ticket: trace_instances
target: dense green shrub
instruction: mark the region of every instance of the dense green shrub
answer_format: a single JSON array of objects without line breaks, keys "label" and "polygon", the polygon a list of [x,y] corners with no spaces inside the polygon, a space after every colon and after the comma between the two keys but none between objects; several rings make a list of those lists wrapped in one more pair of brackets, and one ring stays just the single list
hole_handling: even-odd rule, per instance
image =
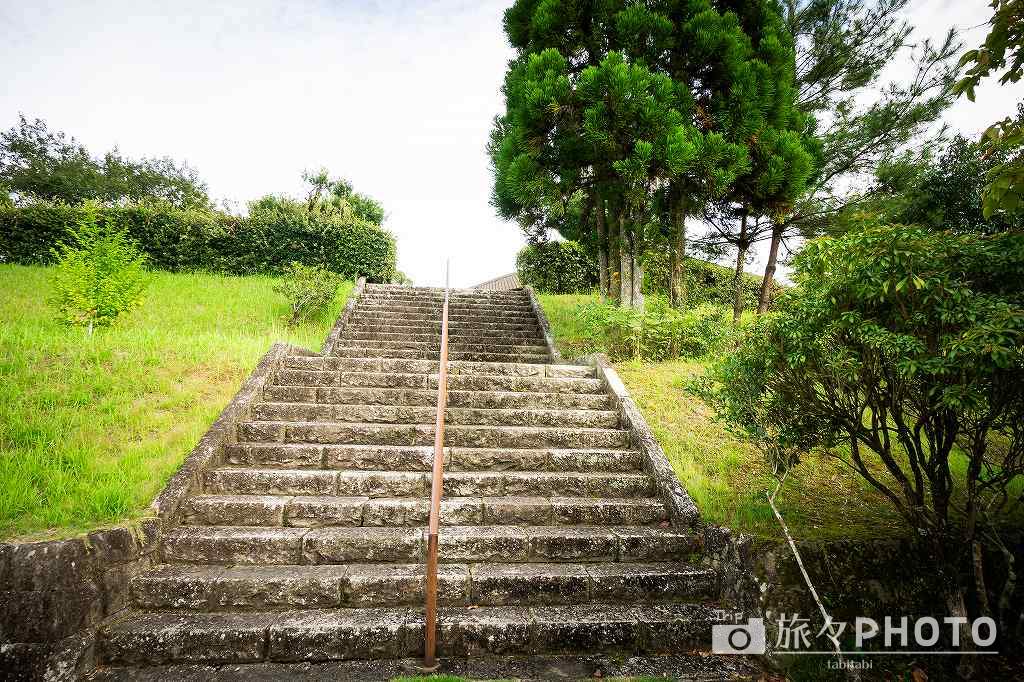
[{"label": "dense green shrub", "polygon": [[274,291],[287,297],[291,310],[291,316],[288,322],[288,326],[295,326],[301,321],[310,319],[323,313],[334,300],[342,281],[340,276],[322,266],[306,266],[299,262],[292,262],[285,268],[282,280],[274,286]]},{"label": "dense green shrub", "polygon": [[[688,306],[697,306],[705,303],[731,306],[733,301],[733,281],[734,271],[730,268],[698,259],[687,257],[685,261],[685,275]],[[669,263],[667,253],[662,250],[646,252],[644,264],[644,293],[667,295],[669,286]],[[762,281],[761,277],[744,273],[741,280],[745,309],[757,309]],[[772,301],[782,289],[776,282],[772,284]]]},{"label": "dense green shrub", "polygon": [[[151,268],[172,271],[190,271],[199,270],[232,274],[281,274],[290,262],[297,261],[307,265],[320,265],[347,278],[361,275],[374,282],[390,282],[395,270],[396,250],[394,237],[385,230],[352,216],[319,214],[305,211],[296,203],[295,207],[276,206],[271,210],[255,210],[246,218],[200,209],[180,209],[164,204],[145,204],[97,209],[98,222],[126,233],[147,256]],[[84,208],[38,202],[22,207],[0,207],[0,261],[24,264],[52,263],[54,245],[67,238],[70,229],[80,221]]]},{"label": "dense green shrub", "polygon": [[51,301],[57,309],[60,320],[65,323],[87,326],[91,335],[94,326],[106,326],[112,324],[118,316],[139,305],[146,284],[145,257],[128,238],[124,231],[98,222],[94,207],[85,206],[78,226],[69,231],[69,241],[59,243],[53,251],[56,265],[53,275],[54,292]]},{"label": "dense green shrub", "polygon": [[592,256],[579,244],[573,241],[551,241],[539,244],[527,246],[520,251],[517,257],[517,272],[520,282],[524,285],[530,285],[540,292],[559,294],[584,293],[594,289],[598,282],[598,268]]},{"label": "dense green shrub", "polygon": [[591,303],[581,307],[578,313],[585,334],[592,344],[615,359],[639,359],[658,361],[680,357],[701,357],[719,352],[738,333],[731,320],[731,313],[726,307],[707,304],[684,310],[672,308],[664,297],[655,295],[648,300],[644,311],[602,303]]}]

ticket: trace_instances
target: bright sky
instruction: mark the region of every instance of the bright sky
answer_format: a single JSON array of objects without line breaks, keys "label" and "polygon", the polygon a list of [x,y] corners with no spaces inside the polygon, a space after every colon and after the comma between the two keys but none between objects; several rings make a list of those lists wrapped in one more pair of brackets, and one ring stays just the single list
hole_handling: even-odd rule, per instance
[{"label": "bright sky", "polygon": [[[501,29],[502,12],[511,1],[290,2],[263,0],[148,2],[142,0],[82,2],[0,0],[0,59],[5,81],[0,93],[0,128],[11,128],[20,113],[45,119],[52,129],[67,131],[97,154],[115,146],[129,156],[170,156],[197,168],[213,197],[241,204],[269,192],[300,194],[302,170],[323,167],[350,179],[358,190],[380,199],[389,214],[385,225],[398,237],[399,267],[420,286],[440,283],[446,256],[452,259],[452,285],[469,286],[514,270],[515,254],[524,242],[516,225],[499,220],[489,205],[490,179],[485,147],[492,119],[502,108],[500,85],[510,52]],[[941,36],[950,25],[974,27],[988,20],[987,0],[914,0],[910,17],[921,35]],[[1012,113],[1023,92],[984,86],[975,105],[961,100],[949,113],[946,121],[966,134],[976,134],[993,120]],[[980,42],[986,31],[978,27],[964,35],[969,46]]]}]

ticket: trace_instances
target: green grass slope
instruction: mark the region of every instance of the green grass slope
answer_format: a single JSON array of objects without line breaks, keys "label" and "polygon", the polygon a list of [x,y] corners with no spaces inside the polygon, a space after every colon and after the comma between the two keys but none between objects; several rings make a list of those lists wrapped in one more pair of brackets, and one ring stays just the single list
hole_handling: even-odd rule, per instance
[{"label": "green grass slope", "polygon": [[[778,537],[782,534],[764,495],[775,487],[775,480],[759,451],[730,434],[702,401],[685,391],[686,382],[703,372],[706,360],[672,360],[663,362],[647,363],[635,361],[616,363],[616,369],[634,397],[680,479],[707,520],[759,536]],[[778,507],[798,539],[863,538],[882,537],[901,532],[901,523],[886,501],[857,475],[823,452],[814,454],[791,474],[779,496]],[[540,301],[550,322],[559,348],[568,359],[595,351],[575,312],[579,306],[596,299],[589,295],[541,295]]]},{"label": "green grass slope", "polygon": [[0,464],[0,536],[61,536],[140,516],[273,342],[280,340],[317,350],[352,289],[347,282],[331,310],[320,319],[289,331],[282,322],[289,305],[273,290],[274,278],[154,273],[143,305],[111,328],[87,336],[84,330],[58,324],[48,303],[50,270],[46,268],[4,265],[0,267]]}]

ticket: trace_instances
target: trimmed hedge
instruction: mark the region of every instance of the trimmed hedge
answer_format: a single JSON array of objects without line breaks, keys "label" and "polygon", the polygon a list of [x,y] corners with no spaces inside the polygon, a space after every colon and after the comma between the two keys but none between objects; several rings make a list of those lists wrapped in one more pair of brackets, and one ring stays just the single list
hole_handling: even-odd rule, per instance
[{"label": "trimmed hedge", "polygon": [[535,288],[539,292],[557,294],[584,293],[592,290],[597,286],[599,274],[597,265],[592,256],[579,243],[572,241],[552,241],[524,247],[517,256],[517,273],[521,283]]},{"label": "trimmed hedge", "polygon": [[[349,279],[362,275],[372,282],[390,282],[396,271],[396,248],[394,236],[379,227],[351,217],[315,214],[297,210],[256,211],[247,218],[194,209],[180,209],[164,205],[135,205],[98,209],[99,220],[125,230],[147,256],[152,267],[169,271],[207,271],[241,275],[252,274],[281,274],[290,262],[296,261],[309,266],[320,265]],[[53,261],[52,247],[67,237],[69,228],[78,224],[83,208],[58,204],[38,203],[22,207],[0,206],[0,263],[47,264]]]}]

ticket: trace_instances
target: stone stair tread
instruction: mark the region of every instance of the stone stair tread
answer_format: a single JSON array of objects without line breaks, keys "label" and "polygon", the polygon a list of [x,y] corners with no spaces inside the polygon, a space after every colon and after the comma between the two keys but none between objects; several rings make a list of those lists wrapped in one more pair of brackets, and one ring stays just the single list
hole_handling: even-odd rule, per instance
[{"label": "stone stair tread", "polygon": [[[101,648],[107,661],[130,664],[212,660],[224,662],[365,659],[412,657],[422,650],[424,620],[418,609],[406,607],[348,609],[309,609],[296,611],[192,613],[130,611],[100,630]],[[710,642],[711,625],[716,622],[715,609],[711,605],[682,603],[649,605],[618,605],[592,604],[556,606],[441,607],[438,614],[438,649],[440,656],[493,654],[572,653],[593,649],[650,652],[669,652],[706,647]]]},{"label": "stone stair tread", "polygon": [[[180,526],[167,533],[161,546],[168,563],[268,565],[295,564],[336,564],[374,562],[404,563],[424,561],[425,541],[423,528],[325,527],[321,528]],[[505,563],[588,562],[647,562],[680,561],[700,548],[701,539],[693,530],[639,526],[479,526],[447,526],[440,535],[440,556],[442,563],[491,562]]]},{"label": "stone stair tread", "polygon": [[[328,356],[300,356],[287,356],[282,359],[283,366],[287,368],[323,371],[350,371],[354,367],[360,367],[362,372],[371,372],[438,374],[438,362],[380,358],[344,358]],[[596,375],[593,367],[582,365],[513,362],[461,361],[454,360],[449,362],[449,375],[498,376],[512,375],[517,376],[560,378],[572,377],[581,378],[592,378]]]},{"label": "stone stair tread", "polygon": [[[231,566],[172,564],[158,566],[134,577],[130,583],[131,601],[139,608],[202,611],[308,608],[362,608],[378,606],[422,605],[425,564],[350,564],[342,565]],[[714,570],[683,563],[659,563],[587,564],[545,563],[523,564],[443,564],[439,566],[439,600],[445,606],[547,605],[581,603],[641,603],[695,601],[706,599],[714,590],[716,575]]]},{"label": "stone stair tread", "polygon": [[[353,469],[304,469],[237,467],[216,467],[204,472],[203,481],[207,492],[217,494],[278,495],[349,495],[375,498],[390,497],[425,498],[430,494],[430,477],[426,471],[365,470]],[[655,490],[653,479],[645,472],[568,472],[503,470],[499,471],[450,471],[443,479],[445,497],[516,496],[540,495],[542,490],[549,498],[554,495],[588,497],[626,497],[647,496]]]},{"label": "stone stair tread", "polygon": [[[182,523],[190,525],[271,527],[276,526],[303,527],[323,527],[327,526],[368,527],[425,526],[430,518],[429,498],[351,496],[347,495],[228,494],[195,494],[181,504]],[[619,498],[571,496],[504,496],[481,495],[442,497],[439,521],[444,525],[496,524],[567,525],[585,524],[602,525],[646,525],[667,522],[668,515],[663,502],[658,497],[639,497]]]},{"label": "stone stair tread", "polygon": [[[346,444],[325,445],[262,443],[237,443],[226,446],[224,468],[233,467],[308,469],[406,470],[431,471],[434,455],[432,446],[376,445]],[[641,465],[641,454],[634,450],[587,448],[550,448],[544,449],[444,447],[445,471],[531,470],[536,471],[637,471]]]},{"label": "stone stair tread", "polygon": [[[370,386],[333,386],[325,387],[273,384],[264,387],[264,401],[268,403],[289,403],[355,405],[436,406],[437,388],[374,387]],[[447,405],[456,409],[466,407],[520,409],[528,408],[551,409],[609,409],[613,404],[611,398],[605,394],[573,392],[470,390],[447,390]]]},{"label": "stone stair tread", "polygon": [[[309,402],[285,402],[265,401],[252,407],[251,421],[316,421],[324,424],[345,423],[428,424],[436,417],[436,405],[353,404]],[[445,424],[471,426],[580,426],[613,428],[619,426],[620,416],[617,410],[517,407],[513,408],[493,407],[447,407]]]},{"label": "stone stair tread", "polygon": [[[712,655],[705,651],[660,655],[582,654],[552,655],[447,657],[441,660],[440,674],[460,676],[473,680],[493,679],[590,681],[596,678],[661,678],[684,682],[754,681],[763,679],[762,668],[752,660],[740,655]],[[144,671],[123,666],[103,667],[86,678],[92,682],[162,682],[168,680],[189,680],[193,682],[251,682],[257,680],[291,680],[295,682],[324,682],[328,680],[344,680],[352,682],[371,682],[421,675],[422,658],[332,661],[310,663],[281,663],[269,662],[216,665],[184,664],[159,665]]]}]

